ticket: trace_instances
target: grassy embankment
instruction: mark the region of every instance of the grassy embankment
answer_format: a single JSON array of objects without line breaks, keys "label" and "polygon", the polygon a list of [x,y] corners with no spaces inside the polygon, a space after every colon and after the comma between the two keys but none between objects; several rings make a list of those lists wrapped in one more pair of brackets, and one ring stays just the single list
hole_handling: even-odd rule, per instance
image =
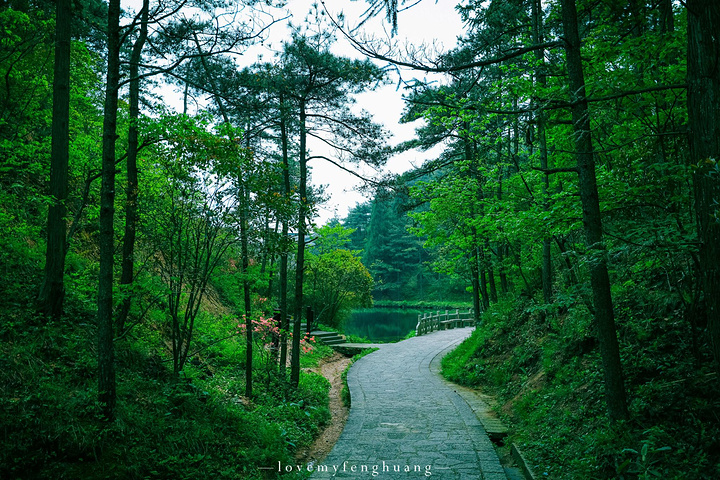
[{"label": "grassy embankment", "polygon": [[[244,396],[245,352],[244,339],[235,333],[238,321],[221,304],[209,302],[198,320],[192,350],[197,352],[178,377],[173,376],[169,352],[168,322],[162,310],[155,308],[125,337],[116,341],[117,399],[116,420],[109,424],[102,420],[97,399],[96,323],[94,309],[92,279],[72,274],[68,283],[67,314],[61,322],[47,322],[32,313],[33,294],[40,272],[25,265],[27,275],[5,284],[0,327],[0,410],[0,479],[54,478],[81,479],[119,478],[128,479],[245,479],[276,478],[276,473],[257,469],[277,466],[279,461],[289,465],[297,448],[309,444],[328,417],[328,382],[317,374],[302,372],[299,390],[290,389],[265,362],[262,353],[255,356],[254,394],[251,399]],[[302,357],[302,366],[307,368],[329,352],[329,348],[320,346]]]},{"label": "grassy embankment", "polygon": [[603,381],[599,351],[591,332],[591,317],[585,306],[574,306],[564,313],[542,318],[539,311],[527,304],[505,301],[492,307],[483,317],[484,322],[473,335],[443,360],[443,375],[453,382],[475,387],[495,397],[498,402],[496,410],[513,431],[507,441],[519,444],[540,478],[569,479],[720,479],[720,420],[717,415],[720,390],[707,350],[700,351],[700,366],[694,355],[688,326],[681,317],[643,318],[631,314],[626,302],[617,304],[618,330],[630,408],[631,421],[610,425],[605,414]]}]

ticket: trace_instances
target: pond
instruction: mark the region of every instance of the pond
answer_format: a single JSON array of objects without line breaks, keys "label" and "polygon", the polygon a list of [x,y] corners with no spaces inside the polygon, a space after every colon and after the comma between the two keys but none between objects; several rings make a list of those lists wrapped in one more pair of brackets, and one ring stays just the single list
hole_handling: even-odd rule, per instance
[{"label": "pond", "polygon": [[406,337],[408,333],[415,330],[417,322],[418,315],[424,312],[420,310],[410,309],[384,308],[377,307],[370,309],[362,309],[353,311],[349,319],[345,322],[344,329],[346,334],[356,335],[364,337],[374,342],[391,342],[400,340]]}]

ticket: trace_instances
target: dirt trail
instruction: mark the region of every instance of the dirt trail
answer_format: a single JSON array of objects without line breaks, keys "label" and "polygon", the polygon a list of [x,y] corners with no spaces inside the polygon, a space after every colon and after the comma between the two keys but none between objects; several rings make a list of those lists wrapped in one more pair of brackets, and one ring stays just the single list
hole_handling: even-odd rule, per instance
[{"label": "dirt trail", "polygon": [[351,359],[336,352],[332,356],[322,361],[319,366],[310,370],[322,375],[330,382],[331,386],[329,393],[329,407],[331,415],[330,421],[311,446],[297,451],[296,460],[302,463],[322,461],[332,449],[342,432],[348,417],[349,409],[342,403],[341,392],[343,384],[341,377],[343,372],[351,362]]}]

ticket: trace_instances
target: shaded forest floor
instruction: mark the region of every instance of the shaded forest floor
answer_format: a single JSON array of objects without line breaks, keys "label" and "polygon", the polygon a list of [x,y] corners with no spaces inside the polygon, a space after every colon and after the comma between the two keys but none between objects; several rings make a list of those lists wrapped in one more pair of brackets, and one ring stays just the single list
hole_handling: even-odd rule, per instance
[{"label": "shaded forest floor", "polygon": [[606,418],[601,363],[597,345],[591,334],[590,316],[581,306],[545,319],[529,305],[505,301],[484,314],[484,324],[464,343],[443,360],[443,373],[449,380],[479,389],[498,399],[497,412],[512,429],[507,441],[519,444],[539,477],[561,479],[720,479],[720,387],[706,344],[694,355],[686,323],[673,316],[641,320],[631,315],[618,315],[618,328],[631,417],[629,421],[611,425]]},{"label": "shaded forest floor", "polygon": [[238,321],[212,301],[197,323],[193,354],[181,375],[174,376],[167,346],[168,325],[163,311],[150,309],[146,319],[127,336],[116,341],[117,403],[115,422],[106,423],[97,400],[97,334],[91,285],[80,291],[71,279],[65,318],[51,323],[33,314],[34,274],[24,280],[5,285],[0,308],[3,313],[0,329],[0,479],[89,479],[112,478],[135,479],[276,479],[278,473],[261,471],[261,467],[292,463],[297,451],[307,449],[330,418],[328,403],[329,382],[314,370],[322,358],[333,353],[329,348],[318,344],[314,351],[301,357],[300,387],[294,390],[281,380],[260,352],[255,359],[253,397],[245,398],[245,339],[233,334]]}]

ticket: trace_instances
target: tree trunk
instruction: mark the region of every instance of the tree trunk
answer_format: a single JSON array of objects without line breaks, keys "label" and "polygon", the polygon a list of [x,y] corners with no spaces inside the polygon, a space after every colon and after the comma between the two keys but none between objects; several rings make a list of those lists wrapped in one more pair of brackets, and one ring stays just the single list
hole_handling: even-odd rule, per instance
[{"label": "tree trunk", "polygon": [[[245,396],[249,398],[252,397],[253,387],[253,331],[252,320],[251,287],[249,276],[249,267],[250,263],[249,254],[249,204],[250,200],[249,193],[241,173],[238,179],[239,193],[238,191],[240,214],[240,224],[242,279],[245,325],[246,323],[246,372],[246,381]],[[250,139],[246,134],[246,148],[250,152]],[[228,115],[224,113],[225,121],[229,122]]]},{"label": "tree trunk", "polygon": [[498,303],[498,298],[495,279],[494,271],[491,266],[488,270],[489,295],[490,303]]},{"label": "tree trunk", "polygon": [[[493,270],[492,266],[488,266],[487,271],[488,275],[489,293],[489,299],[491,303],[497,303],[498,299],[494,270]],[[488,240],[486,238],[485,244],[488,251],[490,250],[490,245]]]},{"label": "tree trunk", "polygon": [[584,74],[582,65],[575,0],[561,0],[562,10],[562,20],[565,39],[566,61],[570,84],[571,100],[573,101],[572,116],[575,138],[579,184],[587,246],[590,257],[590,275],[595,311],[595,324],[600,347],[604,374],[606,401],[610,419],[614,421],[628,419],[628,414],[623,376],[619,352],[607,264],[607,256],[602,235],[602,223],[596,179],[588,104],[585,92]]},{"label": "tree trunk", "polygon": [[253,385],[252,373],[253,367],[253,335],[251,295],[251,289],[248,270],[249,266],[248,223],[248,214],[247,207],[249,200],[244,183],[243,179],[239,177],[240,217],[240,223],[242,278],[242,284],[244,304],[244,317],[246,328],[246,376],[245,397],[252,397]]},{"label": "tree trunk", "polygon": [[697,167],[693,176],[696,218],[700,245],[699,256],[701,284],[708,321],[708,329],[714,357],[720,370],[720,225],[718,205],[720,201],[720,181],[717,173],[720,160],[720,34],[720,4],[715,0],[687,0],[688,18],[688,72],[688,105],[690,148],[690,162]]},{"label": "tree trunk", "polygon": [[107,36],[108,54],[107,75],[104,110],[103,135],[103,148],[99,224],[99,268],[98,291],[98,357],[99,379],[98,387],[99,399],[104,415],[107,419],[113,419],[116,400],[116,391],[114,361],[113,328],[113,285],[114,239],[115,163],[116,158],[115,151],[117,123],[119,76],[120,30],[119,22],[120,14],[120,0],[110,0],[108,6],[108,27]]},{"label": "tree trunk", "polygon": [[[501,291],[503,295],[507,294],[509,291],[509,286],[506,269],[505,259],[508,255],[509,251],[508,245],[504,243],[500,243],[498,246],[498,260]],[[504,173],[503,167],[501,165],[499,173],[497,195],[498,200],[502,200],[503,193],[502,186],[502,181]],[[501,150],[498,151],[498,156],[501,156]],[[502,149],[502,142],[498,148]]]},{"label": "tree trunk", "polygon": [[[544,303],[549,304],[553,302],[552,287],[553,277],[552,273],[551,242],[550,237],[543,238],[542,251],[542,260],[541,275]],[[536,118],[538,139],[540,148],[540,158],[541,168],[546,171],[548,168],[548,157],[546,131],[546,112],[542,109],[538,111]],[[532,5],[533,27],[533,40],[535,44],[541,44],[544,40],[541,0],[533,0]],[[544,59],[545,53],[544,49],[539,49],[535,51],[536,59],[539,63],[537,75],[537,81],[542,87],[546,86],[546,76],[544,72]],[[549,176],[546,172],[544,176],[542,185],[543,209],[546,213],[549,209],[549,205],[547,197],[549,189]]]},{"label": "tree trunk", "polygon": [[137,201],[138,197],[138,173],[137,166],[138,144],[139,96],[140,89],[139,66],[142,50],[147,39],[149,4],[149,0],[143,0],[140,31],[132,51],[130,59],[129,114],[128,144],[126,165],[127,179],[125,217],[125,227],[123,243],[122,270],[120,281],[120,285],[124,287],[124,297],[116,323],[118,335],[123,333],[131,305],[131,297],[129,289],[134,279],[134,252],[138,215]]},{"label": "tree trunk", "polygon": [[673,11],[672,0],[661,0],[659,5],[660,11],[661,33],[670,33],[674,31],[674,16]]},{"label": "tree trunk", "polygon": [[295,387],[299,386],[300,360],[300,344],[301,330],[300,325],[303,306],[303,290],[305,243],[307,206],[307,185],[306,130],[306,116],[305,103],[301,99],[299,116],[300,130],[300,142],[299,165],[300,169],[299,190],[300,197],[299,202],[298,235],[296,262],[295,297],[292,348],[291,371],[291,385]]},{"label": "tree trunk", "polygon": [[489,295],[488,296],[486,273],[485,268],[481,266],[480,269],[480,291],[482,300],[483,308],[484,310],[488,310],[490,306]]},{"label": "tree trunk", "polygon": [[[284,376],[286,368],[287,358],[287,341],[289,329],[288,300],[288,247],[285,243],[289,238],[289,227],[290,219],[284,218],[282,221],[282,234],[283,244],[281,250],[279,279],[280,283],[280,297],[279,301],[280,311],[280,370]],[[288,146],[288,139],[286,118],[285,103],[283,96],[281,95],[279,100],[280,104],[280,125],[283,175],[284,192],[285,198],[289,198],[291,193]]]},{"label": "tree trunk", "polygon": [[507,255],[508,249],[506,244],[502,244],[498,246],[498,257],[500,268],[499,266],[499,271],[501,290],[502,294],[507,294],[509,291],[509,285],[506,272],[505,265],[505,259]]},{"label": "tree trunk", "polygon": [[66,234],[67,224],[65,217],[68,186],[69,144],[70,63],[71,51],[71,30],[72,16],[70,0],[57,0],[56,13],[52,127],[50,186],[50,193],[52,200],[48,214],[45,274],[38,299],[40,311],[47,317],[57,320],[62,315],[64,296],[64,269],[67,246]]},{"label": "tree trunk", "polygon": [[477,247],[474,247],[470,262],[471,278],[473,306],[474,310],[474,318],[476,326],[480,324],[481,314],[484,311],[481,303],[479,273],[479,263],[480,261]]}]

